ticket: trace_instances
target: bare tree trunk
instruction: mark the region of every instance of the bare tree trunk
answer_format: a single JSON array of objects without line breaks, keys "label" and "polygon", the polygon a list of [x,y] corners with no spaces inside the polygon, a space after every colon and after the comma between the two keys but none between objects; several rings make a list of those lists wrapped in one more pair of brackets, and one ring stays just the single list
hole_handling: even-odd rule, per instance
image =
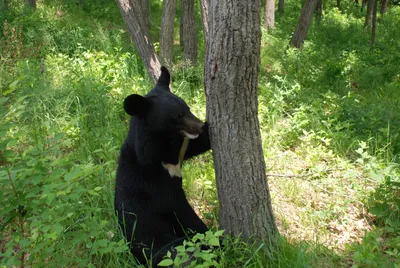
[{"label": "bare tree trunk", "polygon": [[182,25],[184,53],[184,61],[192,65],[196,65],[197,61],[198,49],[198,45],[197,28],[196,19],[194,13],[194,0],[182,0]]},{"label": "bare tree trunk", "polygon": [[220,208],[220,222],[223,229],[234,235],[239,235],[246,240],[250,238],[271,240],[266,244],[274,246],[278,232],[272,210],[268,184],[266,179],[265,166],[257,114],[258,110],[258,77],[260,61],[260,41],[261,37],[260,20],[261,0],[239,0],[225,1],[211,0],[209,8],[210,35],[206,52],[205,67],[205,87],[207,102],[207,116],[210,127],[210,136],[214,160]]},{"label": "bare tree trunk", "polygon": [[366,4],[367,4],[367,0],[362,0],[362,4],[361,11],[362,13],[364,9]]},{"label": "bare tree trunk", "polygon": [[3,11],[7,11],[8,9],[8,0],[4,0],[3,3]]},{"label": "bare tree trunk", "polygon": [[200,8],[202,21],[203,33],[204,37],[204,41],[205,47],[207,47],[209,30],[208,19],[209,5],[209,1],[211,0],[200,0]]},{"label": "bare tree trunk", "polygon": [[290,44],[297,48],[299,48],[303,43],[306,37],[309,28],[311,24],[312,16],[317,4],[317,0],[306,0],[301,12],[300,18],[295,31],[290,42]]},{"label": "bare tree trunk", "polygon": [[155,52],[154,47],[149,34],[149,30],[146,23],[145,24],[141,16],[142,12],[140,2],[138,2],[142,0],[117,0],[118,5],[122,16],[135,43],[137,49],[141,58],[150,77],[154,83],[157,81],[160,75],[160,68],[161,66]]},{"label": "bare tree trunk", "polygon": [[374,0],[367,0],[367,8],[365,20],[364,27],[370,28],[371,26],[372,19],[373,15],[373,12]]},{"label": "bare tree trunk", "polygon": [[[323,0],[317,0],[316,11],[316,13],[317,21],[320,22],[322,18],[323,10]],[[339,1],[341,0],[337,0]]]},{"label": "bare tree trunk", "polygon": [[376,24],[377,18],[376,20],[377,14],[378,0],[374,0],[373,3],[373,10],[372,25],[372,29],[371,42],[371,46],[374,47],[375,43],[376,26]]},{"label": "bare tree trunk", "polygon": [[181,14],[180,23],[179,32],[180,40],[179,38],[179,43],[182,48],[184,47],[183,31],[183,21],[182,16]]},{"label": "bare tree trunk", "polygon": [[161,64],[168,67],[172,67],[173,57],[174,33],[174,22],[176,11],[176,0],[164,0],[164,4],[162,18],[162,22],[160,34],[160,51],[159,53]]},{"label": "bare tree trunk", "polygon": [[279,0],[278,7],[278,12],[282,14],[283,12],[284,14],[284,0]]},{"label": "bare tree trunk", "polygon": [[142,18],[144,18],[144,20],[149,28],[151,27],[151,9],[150,0],[141,0],[142,14]]},{"label": "bare tree trunk", "polygon": [[273,0],[266,0],[265,8],[265,12],[264,25],[265,30],[272,29],[276,28],[275,27],[275,1]]},{"label": "bare tree trunk", "polygon": [[34,9],[36,9],[37,5],[36,0],[26,0],[27,4],[30,6]]},{"label": "bare tree trunk", "polygon": [[388,1],[389,0],[382,0],[381,5],[381,7],[380,12],[382,16],[387,10],[388,2]]}]

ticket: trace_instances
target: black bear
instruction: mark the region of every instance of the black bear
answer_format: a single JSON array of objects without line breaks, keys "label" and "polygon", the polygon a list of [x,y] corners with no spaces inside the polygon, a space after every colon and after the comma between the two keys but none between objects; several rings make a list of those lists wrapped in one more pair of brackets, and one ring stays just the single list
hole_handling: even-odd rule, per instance
[{"label": "black bear", "polygon": [[207,123],[202,122],[192,114],[188,106],[182,99],[170,92],[170,75],[166,67],[161,67],[161,74],[155,87],[145,97],[134,94],[127,97],[124,102],[124,109],[131,117],[129,129],[126,139],[121,149],[117,173],[114,204],[121,227],[127,240],[131,242],[131,251],[140,263],[144,264],[151,260],[154,266],[159,263],[168,250],[175,254],[174,247],[181,244],[186,235],[193,231],[203,233],[208,230],[206,226],[196,214],[188,202],[182,188],[181,165],[183,160],[204,152],[210,149],[210,144]]}]

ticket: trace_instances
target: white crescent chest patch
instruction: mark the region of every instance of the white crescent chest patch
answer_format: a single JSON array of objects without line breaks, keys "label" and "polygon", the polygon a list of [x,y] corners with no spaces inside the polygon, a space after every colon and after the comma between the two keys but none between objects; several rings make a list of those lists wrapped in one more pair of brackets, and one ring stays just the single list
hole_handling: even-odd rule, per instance
[{"label": "white crescent chest patch", "polygon": [[175,165],[167,163],[162,163],[162,165],[169,173],[172,178],[174,176],[182,178],[181,169],[182,164],[189,142],[189,138],[185,136],[179,153],[179,161],[177,165]]}]

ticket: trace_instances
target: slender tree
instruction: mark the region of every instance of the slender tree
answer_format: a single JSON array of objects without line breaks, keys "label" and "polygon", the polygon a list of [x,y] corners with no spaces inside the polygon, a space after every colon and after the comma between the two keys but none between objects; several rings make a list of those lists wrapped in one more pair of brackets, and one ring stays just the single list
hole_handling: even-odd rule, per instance
[{"label": "slender tree", "polygon": [[176,0],[164,0],[163,12],[162,17],[162,22],[160,34],[160,49],[159,54],[161,63],[168,67],[172,67],[173,57],[174,31],[174,22],[176,11]]},{"label": "slender tree", "polygon": [[194,12],[194,0],[182,0],[182,31],[183,38],[184,56],[184,61],[193,65],[197,64],[198,46],[197,27],[196,20]]},{"label": "slender tree", "polygon": [[37,5],[36,0],[26,0],[27,4],[30,6],[34,9],[36,9]]},{"label": "slender tree", "polygon": [[204,42],[206,48],[208,41],[209,27],[208,23],[209,21],[208,17],[209,3],[210,0],[200,0],[200,9],[202,21],[203,32],[204,38]]},{"label": "slender tree", "polygon": [[372,25],[372,29],[371,42],[371,46],[374,47],[375,43],[376,27],[377,18],[377,14],[378,0],[374,0],[373,5],[373,10]]},{"label": "slender tree", "polygon": [[317,21],[320,22],[322,18],[323,10],[323,0],[317,0],[317,3],[315,11],[316,13]]},{"label": "slender tree", "polygon": [[376,0],[367,0],[367,9],[365,18],[364,27],[370,28],[371,26],[373,14],[373,10],[374,2]]},{"label": "slender tree", "polygon": [[141,7],[140,0],[116,0],[120,10],[122,16],[126,24],[135,44],[139,54],[151,79],[155,83],[160,75],[160,68],[161,66],[157,57],[151,38],[149,34],[149,30],[142,16],[143,13]]},{"label": "slender tree", "polygon": [[270,245],[274,245],[278,233],[271,206],[271,200],[265,170],[265,165],[258,120],[258,75],[260,63],[260,49],[261,31],[260,26],[261,4],[260,0],[235,0],[227,1],[211,0],[209,8],[209,21],[210,31],[205,62],[205,87],[207,102],[207,118],[210,125],[210,137],[213,153],[220,208],[220,221],[222,228],[231,234],[237,235],[241,234],[242,238],[270,239]]},{"label": "slender tree", "polygon": [[278,12],[282,14],[283,12],[284,14],[284,0],[279,0],[278,5]]},{"label": "slender tree", "polygon": [[301,14],[295,31],[290,42],[290,44],[298,48],[302,45],[305,39],[312,20],[312,16],[317,4],[317,0],[306,0],[301,12]]},{"label": "slender tree", "polygon": [[7,11],[8,9],[8,0],[3,0],[3,11]]},{"label": "slender tree", "polygon": [[380,10],[381,16],[387,11],[388,1],[389,0],[382,0],[381,3],[381,8]]},{"label": "slender tree", "polygon": [[147,27],[151,27],[151,7],[150,0],[141,0],[140,5],[141,3],[142,17],[147,25]]},{"label": "slender tree", "polygon": [[274,29],[275,27],[275,1],[273,0],[266,0],[265,9],[264,27],[267,31],[270,27],[270,29]]},{"label": "slender tree", "polygon": [[367,3],[367,0],[362,0],[362,4],[361,11],[362,13]]}]

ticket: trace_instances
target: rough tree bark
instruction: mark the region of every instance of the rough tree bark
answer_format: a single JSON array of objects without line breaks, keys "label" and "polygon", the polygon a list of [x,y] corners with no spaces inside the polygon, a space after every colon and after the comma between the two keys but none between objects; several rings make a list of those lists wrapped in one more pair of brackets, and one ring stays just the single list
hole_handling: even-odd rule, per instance
[{"label": "rough tree bark", "polygon": [[142,13],[141,6],[139,0],[116,0],[123,18],[133,39],[140,56],[151,79],[155,83],[160,75],[160,68],[161,66],[158,59],[152,42],[149,34],[149,30],[146,24],[141,15]]},{"label": "rough tree bark", "polygon": [[374,47],[375,43],[376,26],[377,19],[377,14],[378,0],[374,0],[373,3],[373,9],[372,26],[371,42],[371,46]]},{"label": "rough tree bark", "polygon": [[276,28],[275,27],[275,1],[273,0],[266,0],[265,8],[265,12],[264,25],[265,30],[272,29]]},{"label": "rough tree bark", "polygon": [[365,20],[364,27],[369,28],[371,27],[371,24],[373,15],[373,11],[374,1],[376,0],[367,0],[367,8]]},{"label": "rough tree bark", "polygon": [[182,31],[183,38],[184,56],[184,61],[192,65],[196,65],[197,61],[198,47],[197,26],[194,11],[194,0],[182,0]]},{"label": "rough tree bark", "polygon": [[260,21],[261,0],[237,0],[225,1],[211,0],[209,8],[209,23],[210,29],[209,42],[206,50],[205,69],[205,87],[207,102],[207,118],[210,125],[210,137],[213,153],[220,208],[220,213],[219,217],[222,228],[231,234],[238,235],[245,239],[253,238],[258,239],[269,239],[273,247],[278,233],[273,214],[267,180],[258,119],[258,76],[260,61],[260,44],[261,36]]},{"label": "rough tree bark", "polygon": [[141,3],[142,17],[149,28],[151,27],[151,7],[150,0],[141,0],[140,5]]},{"label": "rough tree bark", "polygon": [[323,0],[317,0],[317,3],[315,11],[316,11],[316,15],[318,22],[320,22],[322,18],[323,10]]},{"label": "rough tree bark", "polygon": [[8,9],[8,0],[4,0],[3,3],[3,11],[7,11]]},{"label": "rough tree bark", "polygon": [[312,16],[317,4],[317,0],[306,0],[301,12],[300,18],[295,31],[290,42],[290,44],[297,48],[299,48],[303,43],[305,39],[312,20]]},{"label": "rough tree bark", "polygon": [[208,23],[209,1],[211,0],[200,0],[200,10],[201,14],[203,31],[204,39],[204,47],[206,47],[208,42],[209,27]]},{"label": "rough tree bark", "polygon": [[278,12],[282,14],[283,12],[284,14],[284,0],[279,0],[278,7]]},{"label": "rough tree bark", "polygon": [[160,49],[159,53],[161,64],[168,67],[168,68],[172,67],[173,57],[174,32],[174,22],[176,11],[176,0],[164,0],[164,4],[162,16],[162,22],[160,34]]},{"label": "rough tree bark", "polygon": [[389,0],[382,0],[381,4],[381,8],[380,10],[381,16],[387,11],[388,1]]},{"label": "rough tree bark", "polygon": [[36,0],[26,0],[27,4],[30,6],[34,9],[36,9],[37,5]]}]

